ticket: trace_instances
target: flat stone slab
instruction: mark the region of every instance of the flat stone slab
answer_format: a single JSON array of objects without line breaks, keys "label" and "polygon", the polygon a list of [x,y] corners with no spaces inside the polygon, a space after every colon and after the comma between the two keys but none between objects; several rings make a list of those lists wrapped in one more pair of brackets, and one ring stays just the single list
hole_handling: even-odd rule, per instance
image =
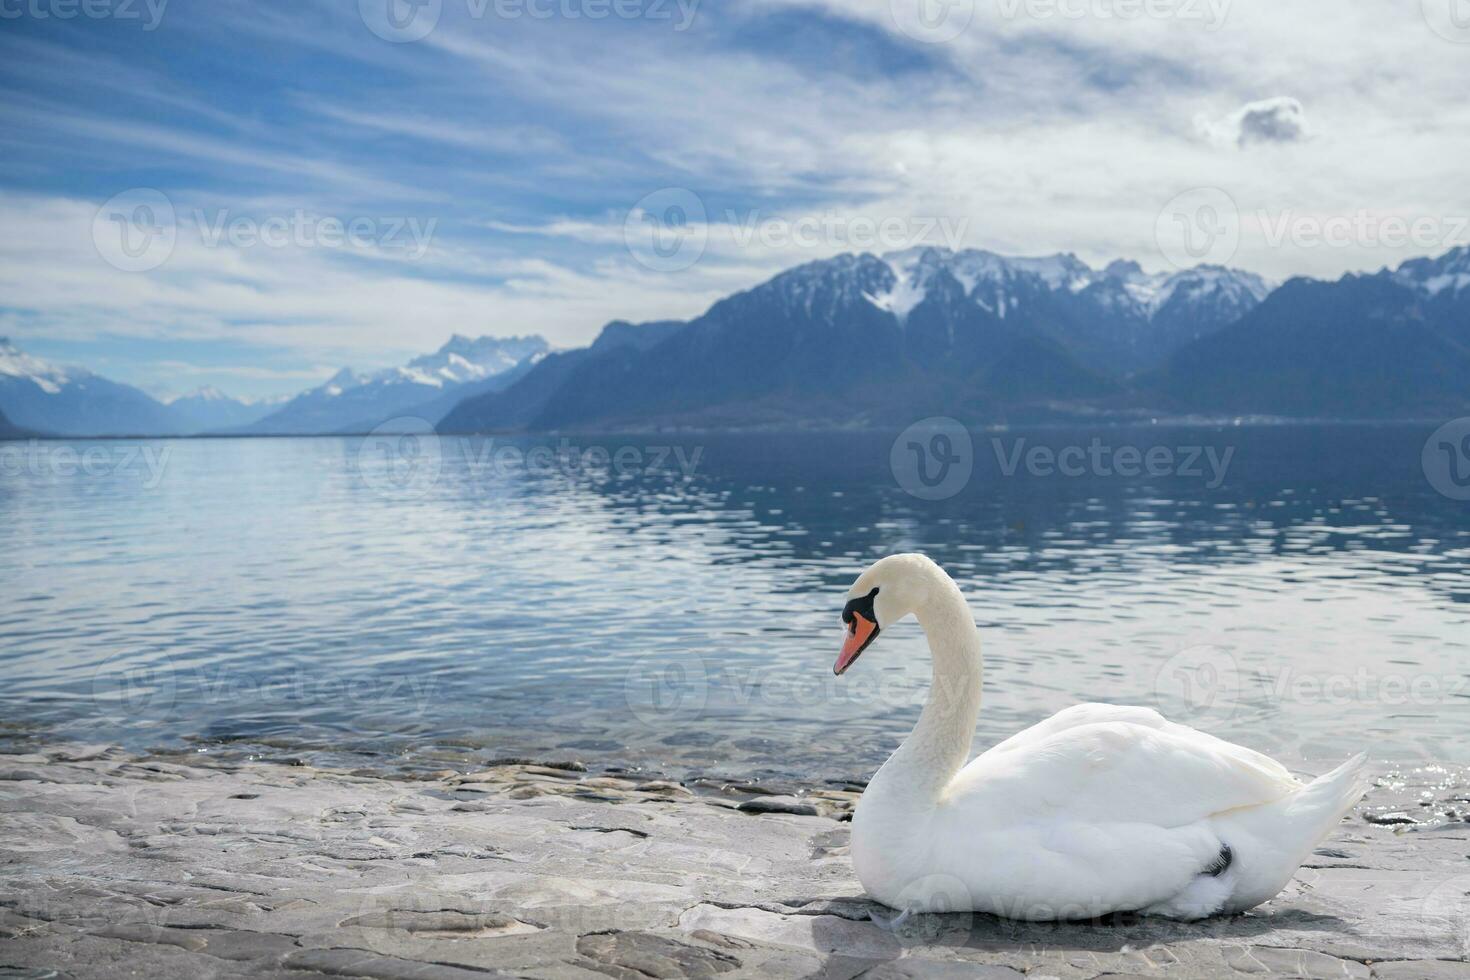
[{"label": "flat stone slab", "polygon": [[1246,915],[1188,924],[1126,916],[1085,924],[1022,923],[969,914],[915,917],[894,931],[891,912],[866,900],[846,857],[853,790],[755,793],[509,760],[472,772],[445,771],[431,775],[350,773],[268,763],[135,757],[108,746],[57,745],[0,758],[0,977],[108,978],[364,977],[382,980],[484,980],[498,976],[638,980],[685,977],[949,978],[1256,977],[1470,978],[1470,840],[1465,773],[1442,765],[1389,773],[1276,900]]}]

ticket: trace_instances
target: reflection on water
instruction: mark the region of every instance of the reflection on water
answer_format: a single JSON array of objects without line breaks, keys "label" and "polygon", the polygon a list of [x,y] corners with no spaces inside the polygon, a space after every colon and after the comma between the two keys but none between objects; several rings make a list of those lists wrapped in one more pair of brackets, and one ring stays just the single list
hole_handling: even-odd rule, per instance
[{"label": "reflection on water", "polygon": [[[973,476],[955,496],[930,502],[905,492],[891,469],[892,434],[656,436],[599,439],[589,466],[564,464],[554,440],[311,439],[12,444],[0,447],[0,514],[9,537],[0,582],[4,714],[14,723],[131,745],[267,746],[424,760],[459,755],[550,755],[742,774],[860,774],[880,762],[912,722],[928,688],[927,648],[912,622],[892,628],[844,679],[832,677],[844,590],[868,562],[893,551],[923,550],[944,565],[967,592],[986,641],[987,688],[978,746],[1080,699],[1157,705],[1174,717],[1293,760],[1330,761],[1365,747],[1377,758],[1462,760],[1470,706],[1470,507],[1435,493],[1419,464],[1428,428],[1337,426],[976,433]],[[1214,447],[1230,464],[1218,487],[1191,473],[1065,475],[1024,462],[1006,475],[1019,438],[1026,447]]]}]

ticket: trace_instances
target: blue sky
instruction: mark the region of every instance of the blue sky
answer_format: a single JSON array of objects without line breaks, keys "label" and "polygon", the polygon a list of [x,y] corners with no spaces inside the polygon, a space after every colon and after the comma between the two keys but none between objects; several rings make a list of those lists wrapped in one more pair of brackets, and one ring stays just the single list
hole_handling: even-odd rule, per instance
[{"label": "blue sky", "polygon": [[[697,315],[714,299],[796,263],[866,246],[865,230],[887,225],[880,244],[948,243],[1030,255],[1069,250],[1096,264],[1121,256],[1168,268],[1158,237],[1161,208],[1195,188],[1222,188],[1238,209],[1239,241],[1228,261],[1275,278],[1371,270],[1463,243],[1470,116],[1462,87],[1470,46],[1451,20],[1432,24],[1435,0],[1300,0],[1281,9],[1220,0],[1152,0],[1149,15],[1121,17],[1118,0],[929,0],[927,27],[906,0],[432,0],[418,9],[401,0],[91,0],[94,17],[78,12],[79,0],[0,0],[0,228],[0,330],[31,351],[169,395],[207,384],[253,397],[297,391],[343,367],[378,368],[440,345],[451,333],[542,333],[559,346],[586,343],[607,319]],[[170,226],[165,253],[119,256],[105,239],[142,214]],[[1386,215],[1428,223],[1412,243],[1386,242],[1373,230]],[[1311,221],[1354,220],[1344,244],[1308,241]],[[434,24],[417,40],[384,40],[390,2],[410,34]],[[637,242],[645,220],[690,221]],[[681,250],[697,230],[697,262]],[[665,262],[650,241],[679,253]]]}]

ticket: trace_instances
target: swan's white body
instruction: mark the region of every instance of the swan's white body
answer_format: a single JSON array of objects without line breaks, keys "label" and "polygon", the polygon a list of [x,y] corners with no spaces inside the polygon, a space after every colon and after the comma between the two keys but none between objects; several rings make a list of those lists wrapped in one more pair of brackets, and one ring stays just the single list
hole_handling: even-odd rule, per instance
[{"label": "swan's white body", "polygon": [[923,555],[899,555],[877,563],[852,589],[855,596],[876,588],[879,626],[915,613],[928,638],[933,657],[934,687],[914,731],[872,779],[853,814],[851,853],[857,876],[871,896],[896,909],[965,909],[1024,919],[1076,919],[1127,910],[1185,919],[1246,910],[1276,896],[1314,846],[1331,831],[1364,791],[1362,755],[1305,786],[1270,757],[1166,720],[1151,708],[1079,704],[1003,741],[965,765],[980,704],[981,658],[978,630],[957,585]]}]

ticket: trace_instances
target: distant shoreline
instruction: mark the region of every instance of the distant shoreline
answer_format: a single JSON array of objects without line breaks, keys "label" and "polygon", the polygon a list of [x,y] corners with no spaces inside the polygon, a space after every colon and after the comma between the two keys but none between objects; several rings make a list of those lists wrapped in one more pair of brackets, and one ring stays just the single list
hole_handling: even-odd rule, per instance
[{"label": "distant shoreline", "polygon": [[[1439,426],[1446,420],[1440,417],[1375,419],[1307,418],[1268,416],[1182,417],[1161,416],[1144,419],[1076,419],[1030,422],[969,424],[965,427],[978,432],[1034,431],[1078,429],[1182,428],[1394,427]],[[511,437],[531,439],[544,438],[603,438],[627,435],[712,435],[716,436],[810,434],[891,434],[903,431],[904,425],[847,425],[825,424],[731,427],[624,427],[582,430],[496,430],[435,432],[441,438]],[[164,440],[177,441],[210,440],[346,439],[399,434],[389,429],[327,433],[235,433],[91,435],[46,434],[42,433],[0,434],[0,442],[50,442]]]}]

